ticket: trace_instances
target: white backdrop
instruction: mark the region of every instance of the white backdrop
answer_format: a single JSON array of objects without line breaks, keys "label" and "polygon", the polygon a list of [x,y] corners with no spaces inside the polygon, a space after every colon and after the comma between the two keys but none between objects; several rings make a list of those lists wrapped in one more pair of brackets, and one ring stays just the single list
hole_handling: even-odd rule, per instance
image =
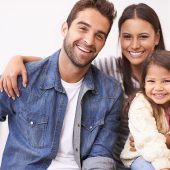
[{"label": "white backdrop", "polygon": [[[62,23],[66,18],[70,10],[74,4],[78,0],[63,0],[60,2],[57,0],[0,0],[0,74],[2,73],[4,68],[8,61],[11,57],[18,54],[27,55],[31,55],[45,57],[52,54],[56,50],[61,47],[62,41],[62,37],[60,33],[60,28]],[[168,0],[160,1],[162,0],[111,0],[115,5],[118,14],[117,18],[114,23],[112,29],[108,38],[105,46],[99,55],[101,57],[110,55],[117,56],[118,54],[118,43],[118,36],[117,21],[123,9],[129,4],[143,2],[149,5],[154,8],[158,15],[160,19],[162,25],[166,46],[170,51],[170,30],[170,1]],[[0,162],[1,160],[1,156],[7,134],[8,132],[6,123],[0,123]]]},{"label": "white backdrop", "polygon": [[[17,54],[30,55],[45,57],[51,54],[56,50],[61,47],[62,39],[60,32],[60,28],[62,23],[66,18],[69,12],[73,5],[77,0],[63,0],[60,2],[57,0],[0,0],[0,64],[0,74],[1,74],[8,60],[13,56]],[[128,5],[133,3],[144,2],[151,6],[155,9],[159,16],[163,28],[166,44],[168,49],[170,49],[170,10],[170,1],[168,0],[160,1],[162,0],[112,0],[114,3],[118,13],[118,17],[116,19],[114,23],[106,44],[99,56],[117,55],[117,39],[118,35],[117,26],[117,21],[124,7]]]}]

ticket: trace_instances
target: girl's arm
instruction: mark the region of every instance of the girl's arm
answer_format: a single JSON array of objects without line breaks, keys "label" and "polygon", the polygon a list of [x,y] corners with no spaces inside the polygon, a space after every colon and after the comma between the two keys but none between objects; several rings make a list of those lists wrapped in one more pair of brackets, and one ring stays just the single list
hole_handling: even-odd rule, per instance
[{"label": "girl's arm", "polygon": [[152,163],[152,164],[155,168],[156,169],[161,169],[170,168],[170,160],[169,162],[170,156],[170,152],[166,145],[166,137],[162,134],[158,132],[155,119],[153,116],[152,111],[151,105],[149,103],[142,94],[138,94],[132,102],[129,111],[129,128],[131,133],[134,138],[135,147],[138,153],[146,160]]},{"label": "girl's arm", "polygon": [[17,78],[20,74],[22,77],[23,81],[23,85],[25,88],[28,81],[27,72],[24,63],[32,61],[38,61],[42,59],[40,57],[24,56],[18,55],[13,57],[12,57],[10,61],[8,63],[1,77],[0,82],[0,91],[2,92],[4,89],[6,93],[7,93],[9,97],[16,98],[14,97],[19,96],[19,92],[17,82]]}]

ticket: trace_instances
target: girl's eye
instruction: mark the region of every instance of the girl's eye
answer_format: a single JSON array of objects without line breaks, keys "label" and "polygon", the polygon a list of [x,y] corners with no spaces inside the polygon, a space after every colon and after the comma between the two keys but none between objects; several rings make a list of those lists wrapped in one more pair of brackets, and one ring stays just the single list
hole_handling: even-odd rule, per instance
[{"label": "girl's eye", "polygon": [[146,80],[147,83],[153,83],[155,81],[151,80]]},{"label": "girl's eye", "polygon": [[166,84],[170,83],[170,82],[169,78],[168,80],[164,80],[164,83],[168,83]]}]

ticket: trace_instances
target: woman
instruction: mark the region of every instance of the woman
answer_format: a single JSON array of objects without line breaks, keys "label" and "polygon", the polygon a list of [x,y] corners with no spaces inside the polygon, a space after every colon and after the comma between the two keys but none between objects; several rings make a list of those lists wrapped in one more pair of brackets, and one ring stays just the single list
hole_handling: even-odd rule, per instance
[{"label": "woman", "polygon": [[[134,4],[126,7],[121,16],[118,23],[119,31],[119,36],[122,53],[122,56],[118,58],[110,57],[98,59],[94,61],[94,64],[100,69],[111,76],[115,76],[117,80],[121,82],[125,93],[125,98],[126,98],[139,88],[139,83],[144,60],[156,49],[165,49],[163,37],[162,30],[159,19],[157,15],[153,9],[145,4],[141,3],[139,4]],[[19,91],[17,87],[17,76],[22,74],[23,80],[23,85],[27,86],[26,85],[27,81],[26,71],[23,62],[39,60],[39,58],[28,57],[20,56],[16,56],[11,60],[6,69],[0,82],[0,88],[1,92],[4,88],[8,95],[15,99],[15,94],[19,97]],[[120,160],[119,156],[129,132],[127,125],[127,117],[122,116],[122,122],[120,128],[120,135],[116,146],[114,149],[114,156],[117,162],[117,169],[120,170],[126,169]],[[123,112],[122,115],[127,115]]]}]

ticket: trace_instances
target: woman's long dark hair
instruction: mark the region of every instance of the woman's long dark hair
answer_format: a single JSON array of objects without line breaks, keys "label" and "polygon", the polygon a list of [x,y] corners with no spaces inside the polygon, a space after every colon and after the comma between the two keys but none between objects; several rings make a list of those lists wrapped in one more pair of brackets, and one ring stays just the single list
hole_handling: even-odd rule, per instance
[{"label": "woman's long dark hair", "polygon": [[[156,34],[157,33],[159,32],[160,36],[160,40],[158,44],[158,45],[155,46],[155,50],[161,49],[164,50],[165,48],[163,35],[161,25],[158,17],[156,13],[152,8],[147,5],[143,3],[138,3],[140,4],[134,4],[129,6],[125,8],[120,18],[118,24],[119,30],[119,34],[122,26],[122,25],[126,20],[135,18],[136,17],[146,21],[150,23],[152,26]],[[117,62],[119,68],[122,74],[123,78],[123,84],[125,92],[126,95],[129,96],[134,93],[135,89],[136,90],[131,79],[132,75],[132,71],[131,68],[130,63],[124,55],[122,53],[122,58],[120,58]]]}]

